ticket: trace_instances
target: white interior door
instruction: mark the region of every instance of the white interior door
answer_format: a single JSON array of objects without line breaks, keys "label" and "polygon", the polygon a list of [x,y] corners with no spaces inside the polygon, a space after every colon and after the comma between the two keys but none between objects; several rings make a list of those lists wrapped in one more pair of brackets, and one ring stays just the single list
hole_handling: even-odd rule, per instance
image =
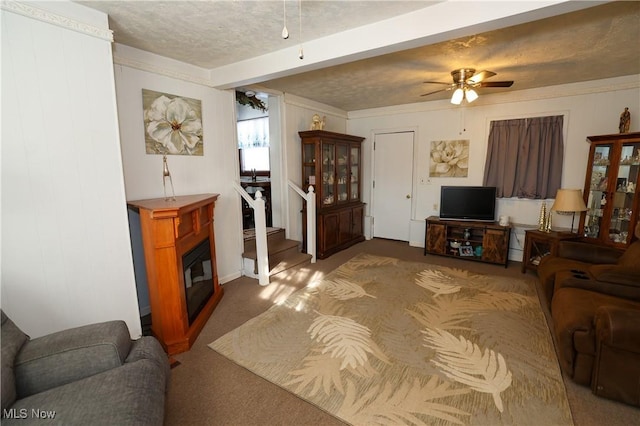
[{"label": "white interior door", "polygon": [[410,241],[410,225],[412,204],[413,158],[414,131],[375,134],[374,142],[373,161],[374,180],[372,196],[373,232],[374,237],[385,238],[403,241]]}]

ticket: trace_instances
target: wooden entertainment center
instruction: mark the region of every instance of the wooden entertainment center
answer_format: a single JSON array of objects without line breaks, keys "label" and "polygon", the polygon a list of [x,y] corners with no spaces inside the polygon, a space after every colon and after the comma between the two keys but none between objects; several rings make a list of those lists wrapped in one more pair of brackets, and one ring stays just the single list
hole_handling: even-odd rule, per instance
[{"label": "wooden entertainment center", "polygon": [[495,222],[486,222],[445,220],[434,216],[426,218],[425,246],[424,254],[433,254],[458,258],[473,261],[478,261],[503,265],[507,267],[511,227],[499,225]]}]

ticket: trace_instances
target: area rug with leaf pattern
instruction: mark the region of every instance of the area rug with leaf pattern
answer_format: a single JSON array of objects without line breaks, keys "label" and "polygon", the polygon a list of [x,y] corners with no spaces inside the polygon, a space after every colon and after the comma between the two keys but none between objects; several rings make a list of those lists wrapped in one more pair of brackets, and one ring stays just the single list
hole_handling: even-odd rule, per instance
[{"label": "area rug with leaf pattern", "polygon": [[292,294],[289,298],[210,344],[211,348],[238,364],[348,423],[355,425],[393,424],[426,425],[573,425],[564,385],[548,328],[533,283],[513,278],[475,274],[464,270],[364,254],[355,257],[318,281]]}]

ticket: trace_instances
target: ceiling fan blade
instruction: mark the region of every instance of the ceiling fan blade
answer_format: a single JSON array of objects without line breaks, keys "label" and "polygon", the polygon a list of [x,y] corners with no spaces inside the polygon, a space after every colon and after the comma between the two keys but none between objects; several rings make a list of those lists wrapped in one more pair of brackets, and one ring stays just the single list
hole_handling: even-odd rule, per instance
[{"label": "ceiling fan blade", "polygon": [[426,96],[441,92],[448,91],[452,89],[450,86],[449,88],[437,90],[432,92],[426,93],[419,96]]},{"label": "ceiling fan blade", "polygon": [[483,82],[479,83],[479,87],[510,87],[513,85],[514,81],[497,81],[495,82]]},{"label": "ceiling fan blade", "polygon": [[448,85],[452,85],[452,83],[447,83],[435,81],[425,81],[422,83],[431,84],[439,84]]},{"label": "ceiling fan blade", "polygon": [[475,74],[467,80],[467,83],[472,84],[478,83],[484,80],[484,79],[492,77],[496,75],[496,73],[489,71],[483,70]]}]

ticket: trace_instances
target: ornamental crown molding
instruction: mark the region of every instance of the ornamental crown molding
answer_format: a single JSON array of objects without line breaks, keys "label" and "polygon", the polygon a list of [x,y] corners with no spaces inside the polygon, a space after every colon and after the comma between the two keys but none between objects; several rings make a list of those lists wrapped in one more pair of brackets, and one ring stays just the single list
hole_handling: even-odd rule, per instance
[{"label": "ornamental crown molding", "polygon": [[57,26],[87,35],[101,39],[106,41],[113,42],[113,31],[107,28],[101,28],[38,8],[30,5],[15,1],[3,1],[0,4],[0,9]]}]

